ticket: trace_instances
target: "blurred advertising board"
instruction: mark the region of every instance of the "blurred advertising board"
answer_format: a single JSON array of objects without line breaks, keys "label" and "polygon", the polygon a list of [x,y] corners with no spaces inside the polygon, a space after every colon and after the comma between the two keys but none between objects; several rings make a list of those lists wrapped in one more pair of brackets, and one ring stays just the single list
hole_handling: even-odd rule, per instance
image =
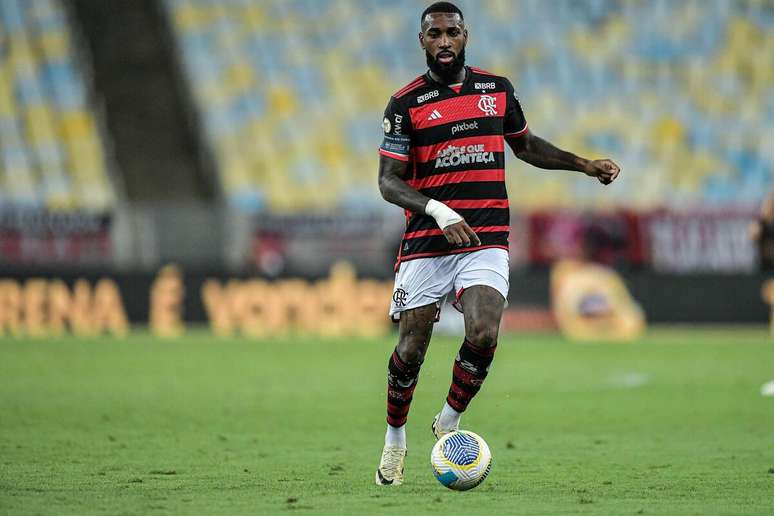
[{"label": "blurred advertising board", "polygon": [[345,260],[355,263],[359,272],[370,276],[385,277],[391,274],[393,262],[400,244],[403,218],[398,211],[396,220],[378,213],[338,213],[330,215],[308,214],[274,215],[263,216],[255,220],[253,235],[251,265],[263,275],[270,277],[294,276],[319,277],[325,274],[335,262]]},{"label": "blurred advertising board", "polygon": [[34,210],[15,210],[11,211],[0,211],[0,263],[11,265],[51,264],[56,265],[82,265],[91,266],[109,264],[112,257],[111,230],[111,219],[110,215],[79,212],[55,213]]},{"label": "blurred advertising board", "polygon": [[[393,286],[391,281],[359,276],[350,264],[339,263],[320,279],[289,278],[274,280],[261,277],[188,272],[170,264],[153,273],[91,273],[63,272],[29,274],[19,271],[6,271],[0,274],[0,337],[24,337],[47,338],[68,334],[89,337],[107,335],[119,337],[147,326],[154,335],[170,338],[181,337],[194,328],[206,328],[216,337],[268,338],[299,335],[338,337],[353,336],[382,336],[395,329],[387,314]],[[620,275],[650,322],[689,323],[762,323],[767,320],[769,308],[761,295],[761,287],[769,278],[760,274],[680,275],[635,271]],[[555,328],[549,310],[550,281],[547,270],[512,271],[509,307],[504,316],[503,330],[541,330]],[[441,318],[441,326],[459,335],[464,326],[453,309],[446,308]]]},{"label": "blurred advertising board", "polygon": [[757,250],[750,236],[749,228],[756,215],[752,210],[704,210],[683,211],[655,211],[642,216],[645,233],[649,241],[650,253],[649,263],[655,271],[674,273],[736,273],[753,272],[757,265]]},{"label": "blurred advertising board", "polygon": [[607,265],[618,265],[641,266],[648,262],[648,251],[641,224],[641,216],[635,212],[626,211],[604,212],[578,212],[555,210],[557,211],[537,211],[529,214],[528,218],[529,264],[547,266],[558,260],[583,258]]},{"label": "blurred advertising board", "polygon": [[232,277],[197,273],[188,275],[174,265],[163,266],[157,274],[60,274],[29,276],[18,273],[0,276],[0,336],[53,337],[68,333],[84,337],[104,335],[122,336],[131,331],[130,323],[148,324],[150,331],[157,336],[170,338],[182,336],[190,323],[205,323],[214,335],[226,337],[274,337],[290,335],[345,336],[380,336],[393,327],[387,315],[393,283],[358,277],[350,263],[337,263],[326,277],[314,281],[298,278],[272,280],[256,277]]},{"label": "blurred advertising board", "polygon": [[[684,211],[668,210],[635,211],[631,210],[599,211],[542,210],[528,212],[512,211],[510,244],[511,268],[517,270],[533,267],[548,267],[557,260],[581,258],[622,269],[648,269],[659,272],[681,274],[726,273],[751,273],[756,269],[757,251],[747,228],[756,215],[752,210],[719,210],[697,209]],[[375,215],[364,217],[343,216],[322,217],[276,217],[262,220],[255,225],[251,261],[257,270],[270,276],[302,274],[315,276],[339,259],[351,260],[361,272],[385,278],[391,275],[395,252],[400,243],[403,220],[401,215],[390,217]]]}]

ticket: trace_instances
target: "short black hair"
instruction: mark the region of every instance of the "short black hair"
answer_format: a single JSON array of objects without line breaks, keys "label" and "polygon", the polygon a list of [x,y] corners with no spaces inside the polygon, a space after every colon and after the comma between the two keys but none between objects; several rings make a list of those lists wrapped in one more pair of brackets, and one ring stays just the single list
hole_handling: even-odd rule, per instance
[{"label": "short black hair", "polygon": [[441,2],[436,2],[427,7],[422,13],[420,20],[420,25],[424,22],[425,18],[428,14],[434,13],[438,13],[459,14],[460,18],[464,21],[464,17],[462,11],[455,5],[450,2],[444,1],[439,1]]}]

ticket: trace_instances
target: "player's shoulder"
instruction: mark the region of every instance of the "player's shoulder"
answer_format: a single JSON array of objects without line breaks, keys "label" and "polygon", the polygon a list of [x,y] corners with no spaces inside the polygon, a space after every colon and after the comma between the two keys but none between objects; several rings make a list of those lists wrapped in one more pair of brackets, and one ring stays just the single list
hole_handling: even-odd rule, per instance
[{"label": "player's shoulder", "polygon": [[469,69],[472,75],[473,88],[477,90],[485,90],[500,91],[504,90],[509,91],[513,91],[513,86],[508,78],[496,74],[480,68],[471,66]]},{"label": "player's shoulder", "polygon": [[426,86],[427,82],[425,74],[424,74],[417,77],[413,80],[392,94],[392,98],[398,100],[404,99],[404,98]]}]

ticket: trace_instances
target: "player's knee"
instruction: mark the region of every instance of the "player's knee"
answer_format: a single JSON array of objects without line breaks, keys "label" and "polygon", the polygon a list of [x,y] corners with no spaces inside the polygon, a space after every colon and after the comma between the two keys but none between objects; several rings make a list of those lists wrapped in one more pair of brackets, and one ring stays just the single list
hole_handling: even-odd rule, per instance
[{"label": "player's knee", "polygon": [[487,349],[497,345],[498,331],[498,326],[493,324],[479,323],[481,324],[474,324],[466,336],[467,339],[474,347],[482,349]]},{"label": "player's knee", "polygon": [[426,344],[423,340],[413,336],[407,336],[400,339],[397,348],[398,355],[406,364],[413,365],[417,365],[423,362],[426,349]]}]

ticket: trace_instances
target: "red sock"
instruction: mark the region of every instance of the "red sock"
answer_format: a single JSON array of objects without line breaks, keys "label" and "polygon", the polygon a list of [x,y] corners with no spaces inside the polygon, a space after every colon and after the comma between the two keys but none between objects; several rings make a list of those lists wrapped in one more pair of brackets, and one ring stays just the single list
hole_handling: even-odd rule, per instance
[{"label": "red sock", "polygon": [[484,349],[474,347],[467,339],[463,343],[455,360],[453,371],[452,381],[447,398],[447,403],[458,412],[464,412],[472,399],[479,391],[487,375],[496,350],[496,346]]},{"label": "red sock", "polygon": [[387,411],[387,423],[394,427],[399,427],[405,424],[416,385],[421,364],[409,365],[402,361],[395,350],[391,356],[388,365]]}]

